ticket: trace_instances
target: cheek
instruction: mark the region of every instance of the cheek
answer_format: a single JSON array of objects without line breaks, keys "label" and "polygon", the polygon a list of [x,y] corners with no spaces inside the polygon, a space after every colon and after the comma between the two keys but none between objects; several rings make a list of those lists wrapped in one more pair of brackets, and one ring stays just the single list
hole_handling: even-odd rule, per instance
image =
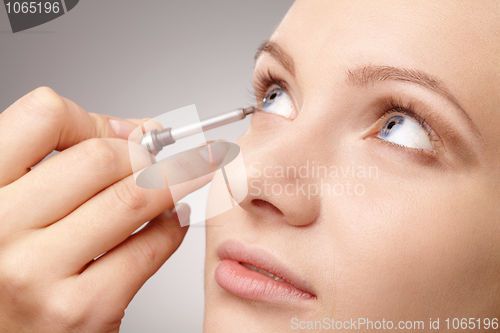
[{"label": "cheek", "polygon": [[280,134],[283,129],[292,124],[292,120],[277,115],[264,112],[257,112],[252,115],[250,128],[237,140],[238,144],[240,142],[244,145],[247,143],[255,147],[261,147],[269,142],[269,140],[275,139]]},{"label": "cheek", "polygon": [[499,286],[498,273],[500,269],[498,257],[498,236],[491,232],[495,220],[491,203],[483,197],[473,196],[463,189],[481,185],[467,183],[447,176],[431,181],[432,177],[423,177],[405,180],[382,175],[377,179],[355,180],[364,185],[365,191],[363,196],[324,197],[325,212],[322,220],[325,229],[322,233],[331,235],[329,262],[326,266],[330,279],[323,284],[324,292],[329,298],[328,303],[334,305],[336,313],[382,316],[390,314],[399,315],[397,309],[408,309],[410,303],[415,314],[436,316],[441,310],[461,307],[461,315],[473,307],[474,300],[482,300],[482,306],[494,286]]}]

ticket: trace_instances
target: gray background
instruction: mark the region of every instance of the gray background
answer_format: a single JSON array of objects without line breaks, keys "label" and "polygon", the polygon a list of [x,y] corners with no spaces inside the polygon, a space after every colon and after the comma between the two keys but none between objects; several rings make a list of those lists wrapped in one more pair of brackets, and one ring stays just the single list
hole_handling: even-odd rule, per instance
[{"label": "gray background", "polygon": [[[202,119],[237,107],[250,105],[254,102],[250,95],[254,53],[258,45],[270,35],[293,2],[289,0],[188,1],[174,0],[167,1],[153,0],[82,0],[73,10],[55,20],[23,32],[12,34],[4,5],[0,9],[0,110],[4,110],[18,98],[39,86],[49,86],[62,95],[73,100],[88,111],[126,118],[131,117],[137,118],[152,117],[194,103]],[[127,309],[121,332],[201,332],[203,315],[203,274],[205,235],[205,228],[191,228],[179,250],[141,290]],[[205,133],[208,140],[223,138],[233,142],[249,126],[247,120]]]}]

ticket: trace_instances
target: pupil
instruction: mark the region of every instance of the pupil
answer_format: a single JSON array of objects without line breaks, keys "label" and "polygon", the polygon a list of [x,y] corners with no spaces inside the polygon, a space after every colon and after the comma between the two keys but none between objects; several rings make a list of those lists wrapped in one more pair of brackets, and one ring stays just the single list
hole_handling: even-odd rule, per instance
[{"label": "pupil", "polygon": [[270,100],[274,100],[276,98],[277,94],[276,92],[273,92],[269,98]]},{"label": "pupil", "polygon": [[393,128],[394,126],[395,124],[396,126],[396,120],[395,122],[394,120],[390,122],[387,126],[387,127],[389,130]]}]

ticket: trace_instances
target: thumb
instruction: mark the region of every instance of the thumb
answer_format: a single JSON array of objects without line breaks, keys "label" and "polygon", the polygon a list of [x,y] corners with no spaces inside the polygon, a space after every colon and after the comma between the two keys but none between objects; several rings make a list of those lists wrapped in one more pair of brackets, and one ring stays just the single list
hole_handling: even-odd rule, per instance
[{"label": "thumb", "polygon": [[133,130],[140,126],[146,122],[148,123],[147,131],[151,131],[153,129],[161,130],[163,128],[161,124],[153,120],[147,119],[122,119],[114,117],[92,113],[88,113],[92,119],[94,123],[97,132],[95,137],[119,138],[124,139],[128,139]]}]

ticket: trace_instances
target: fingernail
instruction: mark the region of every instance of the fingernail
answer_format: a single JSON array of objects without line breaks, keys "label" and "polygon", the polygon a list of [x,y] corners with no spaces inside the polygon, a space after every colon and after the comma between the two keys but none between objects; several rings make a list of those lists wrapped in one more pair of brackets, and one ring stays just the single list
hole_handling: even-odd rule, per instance
[{"label": "fingernail", "polygon": [[172,211],[172,212],[177,214],[181,227],[183,227],[187,225],[189,225],[190,219],[190,214],[191,210],[189,205],[185,203],[179,203]]},{"label": "fingernail", "polygon": [[169,217],[172,217],[175,212],[175,207],[171,207],[173,208],[169,208],[164,211],[163,214],[165,214]]},{"label": "fingernail", "polygon": [[130,134],[134,129],[138,127],[137,125],[127,121],[119,119],[109,119],[109,123],[111,127],[117,136],[124,139],[128,139]]},{"label": "fingernail", "polygon": [[140,143],[143,136],[143,132],[149,132],[155,129],[158,130],[162,130],[163,128],[162,124],[157,121],[153,119],[145,118],[142,119],[144,121],[141,126],[136,126],[136,127],[131,133],[128,138],[128,140],[133,141],[137,143]]},{"label": "fingernail", "polygon": [[161,130],[163,129],[163,125],[159,122],[153,119],[143,119],[146,120],[143,125],[144,125],[146,132],[152,131],[154,129]]},{"label": "fingernail", "polygon": [[229,142],[220,142],[216,141],[208,144],[204,146],[199,150],[199,154],[201,155],[203,159],[207,161],[207,163],[213,164],[214,168],[220,166],[229,150],[230,146]]}]

